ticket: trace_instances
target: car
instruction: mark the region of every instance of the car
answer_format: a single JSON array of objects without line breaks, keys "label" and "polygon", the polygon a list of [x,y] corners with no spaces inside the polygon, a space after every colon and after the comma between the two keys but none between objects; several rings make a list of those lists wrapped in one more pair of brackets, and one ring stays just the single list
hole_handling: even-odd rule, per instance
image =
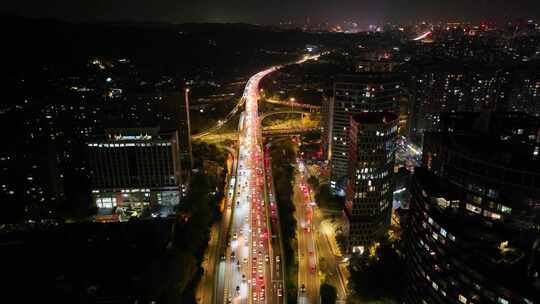
[{"label": "car", "polygon": [[236,286],[236,294],[239,295],[240,293],[240,286]]},{"label": "car", "polygon": [[242,274],[242,282],[246,282],[246,275],[244,274]]},{"label": "car", "polygon": [[233,239],[236,240],[238,236],[237,233],[234,233],[233,235]]},{"label": "car", "polygon": [[243,263],[247,263],[248,261],[246,257],[243,258]]},{"label": "car", "polygon": [[225,260],[226,258],[224,254],[221,255],[221,260]]},{"label": "car", "polygon": [[279,263],[280,261],[280,256],[278,255],[275,257],[276,263]]},{"label": "car", "polygon": [[302,284],[301,287],[301,292],[304,293],[305,291],[305,284]]},{"label": "car", "polygon": [[311,265],[313,266],[310,266],[310,271],[313,275],[316,271],[316,270],[315,266]]},{"label": "car", "polygon": [[278,288],[277,291],[277,293],[278,297],[282,297],[283,295],[282,288]]}]

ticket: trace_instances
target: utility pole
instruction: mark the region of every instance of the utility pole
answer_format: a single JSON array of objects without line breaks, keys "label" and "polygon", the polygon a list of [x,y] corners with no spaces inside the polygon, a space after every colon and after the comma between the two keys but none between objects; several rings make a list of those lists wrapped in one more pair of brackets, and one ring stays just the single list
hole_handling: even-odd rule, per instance
[{"label": "utility pole", "polygon": [[190,89],[186,87],[185,92],[185,103],[186,113],[188,132],[188,148],[190,163],[190,171],[193,170],[194,164],[193,156],[192,151],[191,127],[190,121],[189,100],[189,95]]}]

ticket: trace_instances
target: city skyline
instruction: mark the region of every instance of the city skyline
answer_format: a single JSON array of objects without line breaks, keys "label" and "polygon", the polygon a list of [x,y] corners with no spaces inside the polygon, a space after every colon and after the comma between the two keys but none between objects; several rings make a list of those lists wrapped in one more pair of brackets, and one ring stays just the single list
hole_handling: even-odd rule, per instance
[{"label": "city skyline", "polygon": [[[54,1],[45,5],[25,0],[3,6],[12,8],[6,19],[5,93],[0,108],[0,205],[0,244],[3,255],[0,266],[7,279],[3,302],[202,304],[456,304],[540,304],[540,26],[534,16],[519,20],[516,16],[535,14],[539,5],[533,2],[509,3],[502,1],[366,1],[310,2],[299,0],[287,3],[207,0],[199,3],[99,1],[94,3]],[[499,16],[511,23],[491,22]],[[401,20],[383,24],[381,20]]]},{"label": "city skyline", "polygon": [[234,0],[225,3],[217,0],[209,0],[186,3],[169,0],[154,1],[151,6],[142,0],[129,1],[123,0],[108,2],[56,0],[52,2],[29,0],[3,3],[0,10],[4,14],[38,18],[51,18],[79,22],[156,22],[175,23],[196,22],[229,23],[278,24],[284,22],[292,22],[297,24],[330,22],[335,25],[345,21],[354,22],[364,26],[388,22],[451,21],[479,21],[502,22],[518,19],[528,20],[540,17],[540,2],[532,0],[526,0],[511,2],[501,0],[491,1],[449,1],[415,0],[411,1],[401,0],[396,1],[384,0],[375,2],[363,0],[359,1],[347,0],[338,1],[329,7],[328,2],[301,0],[289,1],[285,4],[276,0],[260,2],[256,1]]}]

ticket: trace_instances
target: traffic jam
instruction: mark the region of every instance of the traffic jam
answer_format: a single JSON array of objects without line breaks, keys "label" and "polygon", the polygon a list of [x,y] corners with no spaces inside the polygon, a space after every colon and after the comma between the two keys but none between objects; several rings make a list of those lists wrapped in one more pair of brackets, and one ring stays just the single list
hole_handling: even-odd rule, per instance
[{"label": "traffic jam", "polygon": [[[267,303],[267,282],[271,282],[268,277],[271,260],[270,255],[267,213],[265,209],[264,195],[264,187],[265,175],[263,171],[262,152],[259,144],[258,137],[260,130],[257,110],[258,86],[259,80],[274,69],[270,69],[257,74],[248,82],[244,95],[246,99],[246,110],[240,125],[241,135],[239,139],[239,157],[237,182],[239,187],[231,234],[230,255],[231,264],[236,266],[232,272],[230,288],[235,290],[235,297],[228,296],[228,302],[241,303]],[[250,299],[246,299],[249,294]]]}]

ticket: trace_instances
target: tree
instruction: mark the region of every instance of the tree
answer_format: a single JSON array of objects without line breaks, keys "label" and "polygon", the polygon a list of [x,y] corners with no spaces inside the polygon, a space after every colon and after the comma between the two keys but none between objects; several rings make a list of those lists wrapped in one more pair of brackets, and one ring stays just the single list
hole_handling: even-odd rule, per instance
[{"label": "tree", "polygon": [[366,254],[351,259],[349,269],[351,274],[350,281],[351,287],[362,299],[368,300],[398,299],[401,297],[404,274],[403,263],[393,244],[386,239],[381,241],[376,251],[375,256],[369,256]]},{"label": "tree", "polygon": [[319,187],[319,180],[314,176],[310,176],[307,181],[314,191],[318,191]]},{"label": "tree", "polygon": [[322,283],[320,287],[320,291],[321,303],[324,304],[332,304],[336,303],[337,297],[337,291],[335,287],[329,284],[325,283]]},{"label": "tree", "polygon": [[316,199],[322,207],[329,209],[337,210],[341,210],[343,205],[343,202],[337,197],[332,193],[328,184],[324,184],[320,186],[319,191],[316,195]]}]

